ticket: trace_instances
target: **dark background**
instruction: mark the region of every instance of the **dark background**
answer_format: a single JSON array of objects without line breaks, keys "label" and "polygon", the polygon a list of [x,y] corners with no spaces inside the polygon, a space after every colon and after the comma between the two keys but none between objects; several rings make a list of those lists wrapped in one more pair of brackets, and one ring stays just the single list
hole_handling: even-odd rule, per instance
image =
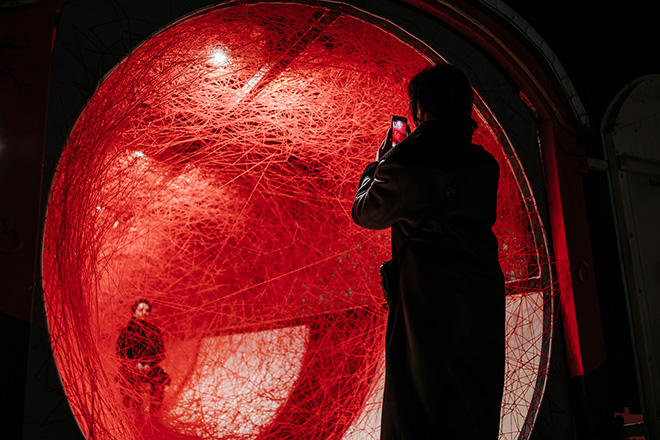
[{"label": "dark background", "polygon": [[[660,73],[660,34],[657,19],[650,2],[632,1],[619,3],[564,1],[546,3],[515,0],[505,2],[523,17],[543,38],[558,57],[575,87],[589,115],[591,127],[582,134],[581,140],[589,158],[603,159],[600,127],[606,110],[617,94],[630,82],[643,76]],[[592,168],[584,178],[586,204],[588,212],[592,246],[607,354],[607,359],[603,374],[607,377],[612,408],[621,413],[626,406],[633,412],[641,413],[627,312],[606,173]]]},{"label": "dark background", "polygon": [[602,149],[600,141],[600,124],[607,107],[616,95],[626,84],[642,76],[660,73],[660,33],[657,13],[652,3],[638,0],[622,2],[569,1],[563,0],[555,2],[536,2],[520,0],[504,1],[528,22],[541,36],[558,57],[575,87],[590,117],[593,137],[588,138],[588,153],[590,157],[602,157]]},{"label": "dark background", "polygon": [[[619,3],[583,2],[576,1],[538,2],[518,0],[504,2],[523,17],[543,38],[558,57],[576,89],[589,115],[590,127],[580,132],[580,140],[590,158],[603,159],[599,125],[607,108],[620,90],[630,82],[642,76],[660,73],[660,33],[657,22],[657,14],[652,2],[630,1]],[[625,406],[633,412],[641,412],[641,408],[617,247],[606,173],[592,168],[584,177],[585,201],[588,212],[604,334],[608,360],[597,373],[600,377],[598,383],[607,385],[603,393],[607,409],[613,412],[622,412]],[[41,433],[29,438],[74,438],[78,434],[60,389],[52,388],[45,399],[27,399],[28,405],[40,405],[38,413],[43,419],[38,430],[30,431]],[[3,383],[3,404],[22,408],[22,402],[12,405],[11,396],[22,393],[25,383]],[[33,358],[29,361],[42,377],[57,377],[47,359]],[[3,341],[14,338],[13,328],[25,329],[23,324],[3,324]],[[7,424],[16,424],[15,413],[2,412]],[[0,106],[10,106],[0,95]],[[28,414],[34,409],[30,407],[24,412]],[[157,5],[156,0],[146,4]],[[0,28],[0,46],[3,33]]]}]

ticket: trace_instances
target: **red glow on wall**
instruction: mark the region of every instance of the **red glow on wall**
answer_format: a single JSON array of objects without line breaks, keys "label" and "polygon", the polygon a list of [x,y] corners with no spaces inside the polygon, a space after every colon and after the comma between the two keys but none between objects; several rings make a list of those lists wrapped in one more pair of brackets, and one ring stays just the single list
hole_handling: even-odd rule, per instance
[{"label": "red glow on wall", "polygon": [[[389,257],[389,231],[366,231],[352,224],[349,212],[358,177],[379,146],[393,114],[407,114],[406,82],[428,62],[418,51],[377,27],[354,17],[319,7],[258,3],[208,11],[176,24],[148,40],[109,74],[80,117],[65,148],[51,193],[45,234],[44,283],[53,348],[69,400],[84,432],[94,438],[191,438],[328,439],[377,437],[378,392],[381,375],[385,308],[377,274],[380,263]],[[506,158],[496,129],[475,113],[481,125],[475,138],[497,157],[502,169],[498,224],[502,264],[509,282],[509,339],[513,361],[538,366],[545,308],[538,279],[543,253],[534,234],[534,219],[511,157]],[[171,378],[160,413],[150,417],[122,404],[114,343],[130,316],[130,305],[136,298],[148,298],[153,306],[152,321],[162,329],[167,353],[162,365]],[[510,368],[507,381],[512,389],[505,401],[532,400],[539,368]],[[503,430],[503,436],[519,432],[527,412],[511,403],[502,416],[513,418]]]}]

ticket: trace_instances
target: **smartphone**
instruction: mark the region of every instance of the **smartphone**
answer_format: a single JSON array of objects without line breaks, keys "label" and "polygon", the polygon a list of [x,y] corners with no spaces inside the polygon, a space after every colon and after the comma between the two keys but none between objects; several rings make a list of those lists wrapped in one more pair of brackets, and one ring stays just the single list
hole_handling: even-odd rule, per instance
[{"label": "smartphone", "polygon": [[392,116],[391,123],[391,148],[395,147],[399,143],[407,136],[408,132],[407,118],[400,116]]}]

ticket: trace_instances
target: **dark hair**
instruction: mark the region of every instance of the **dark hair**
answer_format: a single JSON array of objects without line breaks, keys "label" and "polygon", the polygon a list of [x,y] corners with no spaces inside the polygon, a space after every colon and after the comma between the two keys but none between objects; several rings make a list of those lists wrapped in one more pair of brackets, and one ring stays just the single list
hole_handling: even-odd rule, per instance
[{"label": "dark hair", "polygon": [[453,65],[447,64],[441,64],[428,67],[417,73],[410,81],[408,87],[408,93],[412,115],[417,126],[421,122],[416,119],[420,110],[427,113],[436,119],[462,122],[471,118],[471,113],[473,101],[473,92],[470,82],[463,72]]},{"label": "dark hair", "polygon": [[147,305],[148,306],[148,310],[150,313],[151,309],[151,305],[149,301],[145,299],[137,299],[131,306],[131,312],[134,314],[139,304],[143,303]]}]

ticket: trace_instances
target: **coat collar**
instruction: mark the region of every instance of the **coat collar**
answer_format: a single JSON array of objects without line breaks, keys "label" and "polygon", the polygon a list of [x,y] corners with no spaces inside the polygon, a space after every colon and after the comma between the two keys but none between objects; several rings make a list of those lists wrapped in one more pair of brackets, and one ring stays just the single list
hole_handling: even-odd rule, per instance
[{"label": "coat collar", "polygon": [[474,131],[474,122],[471,118],[458,121],[436,120],[429,120],[422,122],[410,136],[413,138],[431,136],[437,136],[450,142],[471,143],[472,136]]}]

